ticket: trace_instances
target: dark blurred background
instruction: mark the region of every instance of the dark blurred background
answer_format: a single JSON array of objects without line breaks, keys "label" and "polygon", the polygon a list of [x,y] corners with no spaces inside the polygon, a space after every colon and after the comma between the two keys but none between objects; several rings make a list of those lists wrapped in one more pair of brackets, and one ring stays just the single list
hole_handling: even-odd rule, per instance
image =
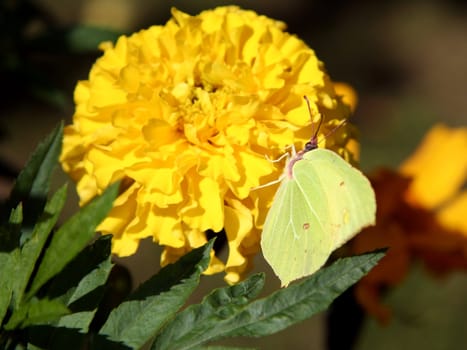
[{"label": "dark blurred background", "polygon": [[[95,49],[101,40],[113,40],[121,34],[134,32],[154,24],[164,24],[170,16],[170,6],[192,14],[220,5],[234,4],[286,22],[289,32],[296,34],[309,44],[324,63],[333,80],[347,82],[355,88],[360,99],[353,120],[361,130],[362,153],[361,158],[362,168],[368,171],[382,165],[395,167],[412,152],[425,132],[435,123],[440,122],[453,126],[467,126],[467,3],[459,0],[393,1],[292,0],[284,1],[260,0],[226,1],[202,0],[169,1],[165,0],[48,0],[29,1],[0,0],[0,199],[7,195],[14,175],[23,165],[36,144],[62,119],[70,123],[73,112],[73,90],[77,80],[86,78],[91,65],[100,53]],[[416,265],[406,282],[388,295],[388,302],[393,306],[395,317],[390,326],[383,328],[371,320],[364,321],[354,349],[462,349],[467,343],[467,275],[455,273],[440,280],[433,278]],[[326,318],[323,314],[275,336],[264,339],[239,341],[234,343],[272,349],[325,349]],[[137,256],[118,260],[130,269],[135,286],[158,270],[159,250],[147,240]],[[215,285],[222,285],[222,276],[206,277],[198,297]],[[279,286],[275,278],[269,273],[268,292]],[[74,192],[70,189],[71,202],[67,210],[71,212],[76,208]],[[350,327],[357,317],[349,312],[344,319]],[[268,270],[259,256],[256,270]],[[57,184],[67,180],[63,174],[57,174]],[[339,336],[339,330],[334,330],[331,336]]]}]

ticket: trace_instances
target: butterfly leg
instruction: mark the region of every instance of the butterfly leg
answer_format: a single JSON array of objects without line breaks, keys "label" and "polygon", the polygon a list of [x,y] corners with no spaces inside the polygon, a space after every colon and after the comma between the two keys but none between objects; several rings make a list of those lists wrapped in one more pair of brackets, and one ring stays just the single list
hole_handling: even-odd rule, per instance
[{"label": "butterfly leg", "polygon": [[281,175],[278,179],[268,182],[268,183],[253,187],[249,190],[256,190],[258,189],[267,187],[278,183],[282,181],[284,176],[285,175]]}]

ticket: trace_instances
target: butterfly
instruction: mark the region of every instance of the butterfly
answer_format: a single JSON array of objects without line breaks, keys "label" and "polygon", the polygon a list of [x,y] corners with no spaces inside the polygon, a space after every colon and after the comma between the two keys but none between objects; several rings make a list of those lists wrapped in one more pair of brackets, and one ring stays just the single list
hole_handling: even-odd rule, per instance
[{"label": "butterfly", "polygon": [[[331,253],[357,234],[365,227],[375,223],[376,205],[374,192],[368,179],[358,170],[333,151],[318,147],[318,133],[322,116],[317,128],[303,149],[296,153],[293,148],[292,155],[286,165],[280,184],[264,223],[261,239],[261,246],[264,257],[280,280],[282,286],[286,286],[292,281],[312,274],[324,265]],[[309,111],[311,116],[309,101],[305,97]]]}]

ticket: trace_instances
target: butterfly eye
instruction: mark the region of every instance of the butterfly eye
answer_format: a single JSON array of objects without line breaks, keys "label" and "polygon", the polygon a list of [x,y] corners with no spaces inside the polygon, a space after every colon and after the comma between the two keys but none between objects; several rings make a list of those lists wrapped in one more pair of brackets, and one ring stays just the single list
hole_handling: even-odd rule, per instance
[{"label": "butterfly eye", "polygon": [[310,141],[305,144],[305,149],[304,147],[305,152],[307,152],[317,148],[317,147],[316,143]]}]

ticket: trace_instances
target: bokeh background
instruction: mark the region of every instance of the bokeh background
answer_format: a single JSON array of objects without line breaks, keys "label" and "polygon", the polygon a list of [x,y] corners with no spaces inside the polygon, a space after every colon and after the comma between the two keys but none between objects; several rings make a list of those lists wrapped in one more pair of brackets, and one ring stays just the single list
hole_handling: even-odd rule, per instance
[{"label": "bokeh background", "polygon": [[[309,44],[324,63],[333,80],[350,83],[358,91],[359,103],[352,121],[361,131],[361,166],[366,172],[383,165],[395,167],[412,152],[430,126],[438,122],[453,126],[467,126],[467,4],[460,0],[377,1],[363,0],[293,0],[283,1],[261,0],[226,1],[204,0],[1,0],[0,8],[0,198],[7,196],[14,174],[21,168],[36,145],[61,119],[70,122],[73,111],[73,89],[78,79],[86,79],[91,65],[98,56],[97,43],[156,24],[163,24],[169,19],[171,6],[192,14],[220,5],[234,4],[286,22],[289,32],[296,34]],[[382,327],[370,319],[364,319],[358,333],[351,327],[359,320],[358,309],[342,313],[340,326],[329,330],[326,312],[272,337],[255,340],[238,339],[233,344],[272,349],[327,349],[327,333],[332,339],[341,338],[348,349],[463,349],[467,343],[467,273],[455,272],[441,279],[431,276],[420,266],[415,266],[404,283],[387,294],[387,301],[394,309],[394,319],[388,327]],[[160,250],[147,240],[135,256],[115,261],[129,268],[134,287],[158,270]],[[223,284],[222,276],[205,277],[194,301],[199,300],[209,289]],[[267,294],[280,285],[259,255],[256,270],[268,272]],[[70,185],[70,200],[64,217],[76,210],[76,197]],[[67,181],[65,174],[57,173],[56,184]],[[346,349],[341,343],[338,349]]]}]

